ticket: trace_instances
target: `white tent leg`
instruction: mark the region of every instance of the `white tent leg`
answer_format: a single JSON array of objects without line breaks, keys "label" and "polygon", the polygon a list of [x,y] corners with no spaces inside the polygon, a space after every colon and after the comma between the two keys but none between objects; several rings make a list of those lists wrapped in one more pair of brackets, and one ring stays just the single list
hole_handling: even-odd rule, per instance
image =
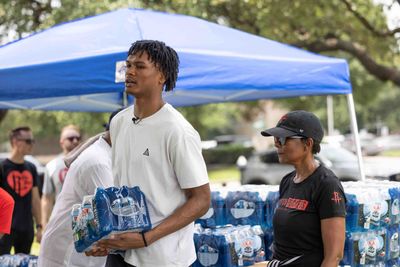
[{"label": "white tent leg", "polygon": [[327,112],[328,130],[328,135],[330,136],[334,135],[334,123],[333,106],[333,97],[332,95],[328,95],[327,98]]},{"label": "white tent leg", "polygon": [[122,107],[124,107],[124,108],[128,106],[128,97],[126,91],[123,92],[122,101]]},{"label": "white tent leg", "polygon": [[365,181],[365,175],[363,161],[362,157],[360,141],[359,136],[357,123],[354,103],[353,96],[352,94],[347,94],[347,100],[351,123],[351,128],[353,135],[356,147],[356,151],[358,159],[359,168],[362,182],[363,181]]}]

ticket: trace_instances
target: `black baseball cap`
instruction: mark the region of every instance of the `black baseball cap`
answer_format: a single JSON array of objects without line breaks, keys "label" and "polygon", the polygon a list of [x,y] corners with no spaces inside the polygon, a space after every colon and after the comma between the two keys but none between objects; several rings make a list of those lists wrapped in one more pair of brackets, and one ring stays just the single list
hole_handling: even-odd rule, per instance
[{"label": "black baseball cap", "polygon": [[321,142],[324,135],[324,132],[320,121],[317,116],[310,112],[302,110],[297,110],[288,113],[281,118],[277,124],[276,127],[265,130],[260,133],[264,136],[284,137],[297,136],[302,136],[310,138],[319,143]]}]

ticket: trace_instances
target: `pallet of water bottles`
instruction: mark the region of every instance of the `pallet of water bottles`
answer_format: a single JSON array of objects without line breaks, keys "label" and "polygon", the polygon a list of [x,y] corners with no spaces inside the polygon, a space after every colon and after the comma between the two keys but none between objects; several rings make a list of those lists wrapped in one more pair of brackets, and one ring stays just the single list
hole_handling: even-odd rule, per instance
[{"label": "pallet of water bottles", "polygon": [[251,266],[258,262],[264,262],[267,256],[266,253],[264,233],[260,225],[251,226],[247,225],[235,226],[231,225],[219,226],[215,228],[202,228],[200,224],[196,224],[194,238],[197,255],[197,261],[191,266],[195,267],[210,266],[215,267],[219,266],[228,267]]},{"label": "pallet of water bottles", "polygon": [[259,225],[263,228],[272,228],[272,220],[275,209],[279,200],[279,188],[275,185],[244,185],[236,187],[222,188],[211,191],[211,203],[208,212],[195,222],[198,223],[203,227],[210,228],[227,224],[236,225]]},{"label": "pallet of water bottles", "polygon": [[37,265],[37,256],[30,255],[19,253],[18,254],[12,255],[7,254],[5,255],[1,255],[0,258],[0,267],[36,267]]},{"label": "pallet of water bottles", "polygon": [[151,223],[146,201],[145,196],[142,192],[139,187],[128,187],[124,186],[120,188],[115,187],[103,188],[97,188],[94,195],[84,196],[82,203],[73,205],[71,215],[74,244],[77,252],[82,252],[90,249],[93,243],[114,233],[131,232],[139,232],[151,229]]},{"label": "pallet of water bottles", "polygon": [[400,266],[399,250],[400,214],[400,183],[396,182],[384,181],[368,180],[364,182],[344,182],[343,185],[347,201],[346,206],[346,239],[345,244],[344,257],[341,263],[345,266]]},{"label": "pallet of water bottles", "polygon": [[263,262],[271,257],[271,252],[269,248],[272,243],[272,219],[277,203],[279,199],[278,186],[256,185],[248,185],[231,188],[222,188],[218,190],[213,190],[211,194],[211,202],[210,207],[206,214],[196,221],[196,229],[194,237],[197,255],[197,259],[193,266],[198,267],[206,266],[215,267],[228,267],[251,266],[259,262]]},{"label": "pallet of water bottles", "polygon": [[[399,240],[400,226],[400,182],[368,180],[363,182],[342,182],[347,200],[346,207],[346,236],[344,257],[341,262],[342,266],[400,266],[400,245]],[[211,204],[207,213],[197,221],[203,228],[209,228],[213,231],[226,224],[237,225],[247,225],[251,226],[258,225],[263,229],[265,253],[267,261],[271,255],[269,248],[273,241],[273,227],[272,222],[274,213],[279,201],[279,192],[277,186],[257,185],[247,185],[234,188],[224,188],[213,190]],[[226,266],[218,264],[214,265],[197,265],[200,266]]]}]

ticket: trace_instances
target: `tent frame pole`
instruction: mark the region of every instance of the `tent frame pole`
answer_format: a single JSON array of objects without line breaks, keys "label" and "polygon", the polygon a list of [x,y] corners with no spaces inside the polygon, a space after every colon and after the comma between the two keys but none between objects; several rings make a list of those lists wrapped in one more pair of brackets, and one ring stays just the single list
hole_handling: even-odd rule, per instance
[{"label": "tent frame pole", "polygon": [[362,181],[365,181],[365,176],[363,160],[361,150],[358,128],[357,124],[355,108],[353,96],[352,94],[346,94],[347,98],[347,102],[350,116],[351,125],[351,129],[353,136],[356,148],[356,152],[358,160],[359,169]]},{"label": "tent frame pole", "polygon": [[126,91],[124,90],[122,97],[122,107],[127,107],[128,103],[128,97]]},{"label": "tent frame pole", "polygon": [[328,131],[328,135],[330,136],[334,135],[334,123],[333,106],[333,97],[332,95],[328,95],[327,98],[327,111]]}]

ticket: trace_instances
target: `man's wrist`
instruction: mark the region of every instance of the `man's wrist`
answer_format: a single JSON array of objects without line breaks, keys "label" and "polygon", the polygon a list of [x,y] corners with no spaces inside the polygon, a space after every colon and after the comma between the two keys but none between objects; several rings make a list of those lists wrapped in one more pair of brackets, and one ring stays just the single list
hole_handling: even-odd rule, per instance
[{"label": "man's wrist", "polygon": [[36,228],[37,230],[42,229],[43,229],[43,228],[42,224],[36,224]]},{"label": "man's wrist", "polygon": [[148,245],[145,235],[145,232],[143,231],[139,234],[141,234],[143,242],[145,247],[149,246]]}]

